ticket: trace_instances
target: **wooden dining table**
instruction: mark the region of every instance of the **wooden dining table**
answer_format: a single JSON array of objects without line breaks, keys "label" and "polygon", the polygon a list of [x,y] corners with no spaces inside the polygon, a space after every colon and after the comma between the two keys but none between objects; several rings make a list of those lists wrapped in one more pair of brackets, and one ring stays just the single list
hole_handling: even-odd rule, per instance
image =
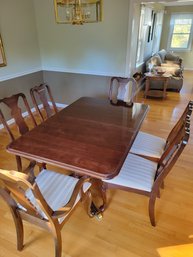
[{"label": "wooden dining table", "polygon": [[93,202],[91,208],[91,216],[95,216],[100,220],[102,217],[102,213],[106,208],[107,204],[106,195],[106,191],[103,186],[102,179],[110,179],[116,176],[119,172],[137,134],[148,111],[148,105],[138,103],[134,103],[132,107],[120,106],[111,105],[107,99],[99,99],[88,97],[82,97],[37,126],[8,145],[6,150],[10,153],[36,161],[39,163],[44,163],[54,165],[62,168],[66,173],[66,169],[71,171],[76,175],[80,176],[84,175],[89,176],[95,189],[96,187],[104,203],[99,208]]},{"label": "wooden dining table", "polygon": [[38,162],[52,164],[79,174],[101,179],[110,179],[118,174],[146,115],[148,110],[148,106],[140,103],[134,103],[132,107],[115,106],[110,104],[107,99],[99,99],[88,97],[82,97],[42,123],[17,139],[8,145],[7,150],[10,153],[38,161]]}]

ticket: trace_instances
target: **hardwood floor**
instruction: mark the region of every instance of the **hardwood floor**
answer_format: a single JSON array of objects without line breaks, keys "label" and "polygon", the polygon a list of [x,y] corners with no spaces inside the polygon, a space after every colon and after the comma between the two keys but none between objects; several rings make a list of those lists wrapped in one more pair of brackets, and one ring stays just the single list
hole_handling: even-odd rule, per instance
[{"label": "hardwood floor", "polygon": [[[63,250],[63,257],[168,257],[193,257],[193,150],[193,131],[190,140],[183,153],[165,182],[165,189],[161,191],[161,198],[157,200],[156,207],[156,216],[157,226],[153,228],[150,224],[147,207],[148,207],[148,199],[147,197],[117,190],[112,190],[108,192],[109,205],[101,222],[96,219],[90,219],[81,205],[77,208],[62,230]],[[54,245],[51,236],[42,230],[26,223],[24,227],[25,239],[25,246],[22,252],[16,251],[16,236],[14,226],[10,212],[4,202],[0,198],[0,257],[14,257],[18,256],[25,257],[40,257],[44,256],[49,257],[54,256]],[[185,79],[183,88],[180,93],[168,92],[166,100],[148,99],[143,99],[143,91],[137,97],[137,101],[146,103],[150,105],[150,110],[146,119],[143,124],[142,130],[159,136],[166,137],[185,107],[187,103],[193,96],[193,72],[185,72]],[[5,146],[8,142],[8,138],[4,130],[0,130],[0,167],[7,169],[15,169],[16,167],[14,156],[8,154],[5,150]],[[193,130],[193,122],[190,128]]]}]

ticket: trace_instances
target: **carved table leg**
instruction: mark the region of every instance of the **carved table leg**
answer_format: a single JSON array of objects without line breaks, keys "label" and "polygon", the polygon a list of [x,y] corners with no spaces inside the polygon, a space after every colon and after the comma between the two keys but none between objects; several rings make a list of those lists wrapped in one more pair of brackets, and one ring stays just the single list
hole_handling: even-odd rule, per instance
[{"label": "carved table leg", "polygon": [[106,193],[106,187],[102,180],[93,178],[92,180],[92,184],[93,186],[97,191],[100,195],[101,198],[103,202],[101,206],[97,207],[94,202],[92,202],[91,207],[91,211],[92,215],[98,218],[99,220],[102,219],[102,214],[105,210],[107,206]]}]

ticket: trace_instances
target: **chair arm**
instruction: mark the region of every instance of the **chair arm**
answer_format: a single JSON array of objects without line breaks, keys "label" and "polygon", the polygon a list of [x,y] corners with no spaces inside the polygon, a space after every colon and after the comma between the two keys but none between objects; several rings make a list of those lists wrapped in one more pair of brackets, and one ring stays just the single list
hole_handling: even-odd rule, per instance
[{"label": "chair arm", "polygon": [[62,207],[56,211],[55,210],[52,216],[56,218],[60,218],[61,217],[72,209],[74,205],[79,194],[81,194],[80,196],[80,200],[85,193],[83,190],[83,187],[84,183],[91,181],[89,180],[91,179],[85,176],[84,176],[80,178],[75,187],[72,195],[68,203],[63,207]]},{"label": "chair arm", "polygon": [[24,184],[28,187],[32,189],[33,187],[32,179],[30,174],[24,174],[24,173],[13,170],[4,170],[0,169],[0,177],[2,177],[6,180],[12,180],[10,181],[20,182]]},{"label": "chair arm", "polygon": [[23,170],[23,173],[27,174],[29,177],[28,176],[28,181],[32,182],[31,183],[35,182],[35,179],[36,177],[34,173],[34,168],[37,164],[37,162],[35,161],[30,161],[30,163],[27,168]]}]

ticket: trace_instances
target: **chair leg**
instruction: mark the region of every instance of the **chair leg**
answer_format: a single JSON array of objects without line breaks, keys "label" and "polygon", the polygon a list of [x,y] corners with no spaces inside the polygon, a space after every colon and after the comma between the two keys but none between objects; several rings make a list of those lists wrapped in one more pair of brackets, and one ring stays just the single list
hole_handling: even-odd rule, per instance
[{"label": "chair leg", "polygon": [[22,172],[22,164],[21,157],[20,156],[16,156],[17,168],[18,171]]},{"label": "chair leg", "polygon": [[149,215],[150,221],[152,226],[156,226],[155,219],[155,207],[156,195],[158,195],[154,192],[150,197],[149,202]]},{"label": "chair leg", "polygon": [[17,250],[20,251],[23,249],[24,234],[23,229],[23,224],[22,219],[21,219],[19,214],[17,212],[17,216],[14,217],[14,221],[16,229],[17,237]]},{"label": "chair leg", "polygon": [[55,257],[61,257],[62,253],[62,245],[61,232],[59,226],[58,226],[54,224],[53,223],[52,229],[52,233],[54,238],[55,250]]},{"label": "chair leg", "polygon": [[0,194],[5,201],[8,205],[10,209],[14,222],[16,230],[17,238],[17,250],[21,251],[23,248],[23,242],[24,236],[23,227],[23,223],[19,213],[16,208],[17,208],[17,206],[14,200],[12,199],[7,191],[3,189],[0,189]]}]

